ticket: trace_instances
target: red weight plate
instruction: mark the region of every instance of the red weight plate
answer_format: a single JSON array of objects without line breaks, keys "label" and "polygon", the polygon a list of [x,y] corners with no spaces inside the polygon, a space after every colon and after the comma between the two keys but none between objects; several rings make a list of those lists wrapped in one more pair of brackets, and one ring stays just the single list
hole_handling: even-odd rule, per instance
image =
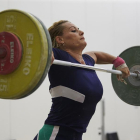
[{"label": "red weight plate", "polygon": [[12,73],[19,65],[21,60],[22,54],[22,46],[20,41],[18,37],[12,33],[8,32],[1,32],[0,35],[0,75],[4,75]]}]

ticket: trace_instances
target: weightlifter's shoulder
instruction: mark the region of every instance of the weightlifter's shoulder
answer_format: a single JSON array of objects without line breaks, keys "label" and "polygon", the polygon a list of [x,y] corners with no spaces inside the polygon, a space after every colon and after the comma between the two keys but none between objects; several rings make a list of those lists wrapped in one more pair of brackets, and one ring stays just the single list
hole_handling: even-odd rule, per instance
[{"label": "weightlifter's shoulder", "polygon": [[68,53],[67,52],[62,50],[58,48],[53,48],[53,52],[54,58],[59,60],[63,60],[68,57]]},{"label": "weightlifter's shoulder", "polygon": [[90,52],[85,52],[83,55],[85,54],[90,56],[95,62],[96,63],[97,62],[97,58],[94,52],[92,51],[88,51]]}]

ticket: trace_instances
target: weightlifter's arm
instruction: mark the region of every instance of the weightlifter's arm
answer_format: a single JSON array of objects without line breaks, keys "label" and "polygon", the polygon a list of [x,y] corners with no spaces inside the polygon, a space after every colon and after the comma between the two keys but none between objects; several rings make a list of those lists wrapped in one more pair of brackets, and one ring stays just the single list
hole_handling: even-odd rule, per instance
[{"label": "weightlifter's arm", "polygon": [[[92,51],[91,52],[87,52],[84,54],[87,54],[91,56],[95,61],[96,64],[113,64],[114,59],[115,60],[120,61],[116,59],[118,58],[114,56],[104,52]],[[118,66],[118,68],[121,72],[122,70],[123,76],[121,77],[125,78],[129,76],[130,74],[129,70],[127,66],[121,67]],[[120,77],[118,76],[117,75],[118,79],[118,81]]]},{"label": "weightlifter's arm", "polygon": [[87,54],[91,56],[95,61],[95,63],[100,64],[112,64],[112,63],[117,57],[114,56],[104,52],[91,51],[89,52],[84,53]]}]

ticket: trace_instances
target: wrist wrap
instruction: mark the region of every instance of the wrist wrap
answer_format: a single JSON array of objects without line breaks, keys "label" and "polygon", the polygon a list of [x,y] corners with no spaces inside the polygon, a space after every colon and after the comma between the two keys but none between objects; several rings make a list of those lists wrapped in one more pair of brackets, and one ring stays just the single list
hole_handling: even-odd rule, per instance
[{"label": "wrist wrap", "polygon": [[125,62],[121,57],[117,57],[113,62],[115,68],[117,69],[121,69],[128,66],[126,64]]}]

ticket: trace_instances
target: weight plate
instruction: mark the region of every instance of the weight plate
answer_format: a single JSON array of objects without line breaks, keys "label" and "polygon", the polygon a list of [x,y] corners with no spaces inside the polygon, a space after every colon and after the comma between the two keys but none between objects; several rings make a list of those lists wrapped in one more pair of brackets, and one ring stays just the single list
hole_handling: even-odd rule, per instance
[{"label": "weight plate", "polygon": [[[9,32],[1,32],[0,35],[0,51],[2,51],[4,55],[2,56],[4,57],[0,58],[0,75],[4,75],[12,73],[19,65],[21,60],[22,54],[22,46],[20,41],[17,36]],[[4,48],[6,51],[5,53],[3,50]]]},{"label": "weight plate", "polygon": [[[138,78],[136,78],[132,76],[130,76],[124,80],[127,82],[127,85],[126,85],[123,83],[117,80],[117,76],[112,74],[111,79],[112,77],[112,84],[115,91],[119,98],[125,102],[131,105],[140,106],[140,79]],[[140,46],[133,46],[135,47],[131,47],[122,52],[119,56],[124,59],[127,65],[130,70],[130,72],[135,72],[140,71]],[[114,67],[113,68],[114,70]]]},{"label": "weight plate", "polygon": [[23,49],[23,54],[21,63],[17,70],[12,73],[8,75],[0,75],[0,98],[9,99],[17,99],[31,94],[36,88],[37,90],[36,86],[39,87],[39,84],[41,79],[44,75],[44,71],[46,70],[46,65],[50,65],[48,62],[48,44],[45,32],[42,26],[38,20],[33,16],[25,12],[18,10],[7,10],[0,13],[0,32],[6,31],[7,32],[11,32],[13,33],[20,38],[22,43]]},{"label": "weight plate", "polygon": [[[49,70],[51,62],[52,52],[52,43],[50,35],[47,29],[42,21],[37,17],[33,15],[41,24],[45,32],[48,44],[49,48],[48,46],[48,55],[47,64],[48,64],[50,65],[46,65],[46,67],[44,73],[41,78],[39,82],[33,90],[32,92],[31,90],[31,94],[33,92],[41,85],[45,78]],[[29,93],[28,95],[26,95],[22,97],[22,96],[18,98],[24,98],[30,95]]]}]

